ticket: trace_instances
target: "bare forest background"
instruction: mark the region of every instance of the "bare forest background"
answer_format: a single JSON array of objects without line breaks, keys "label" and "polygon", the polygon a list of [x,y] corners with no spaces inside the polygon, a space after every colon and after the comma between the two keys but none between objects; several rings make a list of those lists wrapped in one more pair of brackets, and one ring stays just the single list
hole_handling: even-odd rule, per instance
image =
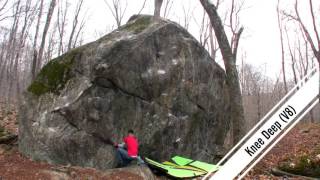
[{"label": "bare forest background", "polygon": [[[87,43],[85,36],[87,32],[86,24],[89,20],[88,9],[83,0],[0,0],[0,103],[8,110],[16,108],[19,103],[22,94],[43,66],[52,59],[72,49]],[[251,52],[244,51],[245,47],[238,51],[238,47],[241,43],[242,33],[246,31],[245,24],[241,24],[241,12],[246,10],[245,0],[229,1],[216,0],[212,3],[218,11],[234,57],[236,61],[245,117],[245,129],[249,129],[261,119],[300,79],[320,63],[320,39],[319,35],[320,21],[320,3],[315,0],[307,0],[303,7],[296,0],[292,0],[288,5],[279,0],[273,11],[277,16],[281,54],[278,60],[270,59],[276,64],[281,64],[275,79],[268,76],[269,69],[265,66],[254,66],[246,61],[246,54]],[[188,30],[194,20],[193,16],[198,16],[197,26],[198,32],[195,36],[201,45],[207,49],[213,60],[219,62],[223,57],[216,33],[205,10],[205,4],[203,4],[203,13],[195,14],[193,8],[186,8],[181,4],[182,12],[179,16],[179,24]],[[106,34],[125,23],[125,16],[142,13],[148,5],[146,0],[140,2],[141,6],[133,10],[129,10],[128,0],[103,0],[107,11],[111,11],[112,17],[108,22],[110,27],[102,34]],[[163,0],[161,9],[154,8],[155,14],[159,14],[163,18],[171,19],[170,12],[174,10],[172,5],[178,1],[170,0]],[[320,109],[318,105],[304,118],[304,122],[320,122]],[[266,53],[273,53],[266,49]]]}]

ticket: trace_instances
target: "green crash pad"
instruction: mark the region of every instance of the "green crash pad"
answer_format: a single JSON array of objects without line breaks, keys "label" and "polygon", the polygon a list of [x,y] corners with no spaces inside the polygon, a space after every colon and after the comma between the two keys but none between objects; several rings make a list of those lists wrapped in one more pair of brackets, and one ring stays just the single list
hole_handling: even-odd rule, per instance
[{"label": "green crash pad", "polygon": [[178,178],[190,178],[200,176],[206,174],[206,172],[202,172],[197,170],[184,169],[178,168],[174,166],[169,165],[165,165],[161,163],[159,163],[148,158],[145,158],[146,162],[150,165],[155,167],[161,170],[163,170],[169,175]]},{"label": "green crash pad", "polygon": [[194,161],[195,160],[193,160],[179,156],[173,156],[175,157],[171,158],[175,163],[181,166],[187,165],[188,164]]},{"label": "green crash pad", "polygon": [[179,156],[174,156],[174,157],[170,159],[174,162],[166,161],[162,163],[157,162],[148,158],[145,158],[147,164],[161,171],[163,171],[167,174],[174,177],[179,178],[191,178],[204,175],[208,173],[209,172],[214,172],[218,170],[219,170],[219,166],[199,161],[193,160]]},{"label": "green crash pad", "polygon": [[175,156],[172,158],[172,162],[173,161],[177,164],[181,166],[186,166],[186,165],[198,168],[206,171],[207,172],[214,172],[218,170],[219,168],[219,166],[211,164],[206,163],[204,162],[193,160],[179,156]]},{"label": "green crash pad", "polygon": [[163,162],[162,164],[171,166],[178,169],[184,169],[196,171],[207,173],[207,172],[201,169],[195,167],[189,166],[181,166],[171,162],[167,161]]}]

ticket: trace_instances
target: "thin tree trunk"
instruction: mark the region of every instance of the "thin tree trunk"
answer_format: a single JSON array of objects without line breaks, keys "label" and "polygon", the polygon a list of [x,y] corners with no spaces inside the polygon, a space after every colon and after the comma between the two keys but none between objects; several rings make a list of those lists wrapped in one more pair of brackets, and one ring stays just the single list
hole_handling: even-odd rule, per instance
[{"label": "thin tree trunk", "polygon": [[209,16],[211,23],[216,35],[217,39],[223,58],[226,71],[226,80],[228,87],[229,97],[230,95],[231,110],[230,114],[233,125],[233,138],[234,136],[233,142],[234,144],[238,142],[245,133],[246,131],[244,124],[245,124],[244,113],[240,86],[239,81],[238,72],[236,66],[236,54],[233,54],[232,50],[227,38],[221,19],[218,14],[216,7],[207,0],[199,0]]},{"label": "thin tree trunk", "polygon": [[[166,0],[165,4],[164,5],[164,10],[163,17],[166,18],[167,18],[170,12],[172,7],[173,1],[169,0]],[[161,15],[161,10],[160,13]]]},{"label": "thin tree trunk", "polygon": [[[5,78],[4,79],[5,71],[5,70],[7,62],[4,57],[6,52],[6,44],[4,43],[1,48],[0,61],[0,88],[1,92],[0,97],[5,97],[4,93],[4,89],[5,83],[3,83]],[[4,34],[3,37],[4,42],[6,42],[6,34]],[[1,98],[0,100],[2,100]]]},{"label": "thin tree trunk", "polygon": [[7,84],[6,82],[7,87],[6,98],[6,105],[8,110],[12,109],[11,108],[12,99],[13,95],[14,94],[12,88],[13,90],[14,72],[14,56],[17,51],[17,34],[19,26],[20,14],[21,10],[22,12],[21,5],[21,1],[19,0],[16,5],[15,10],[13,23],[12,27],[10,31],[9,44],[7,50],[6,61],[8,61],[9,62],[6,70],[6,76]]},{"label": "thin tree trunk", "polygon": [[154,18],[156,19],[160,19],[161,5],[162,7],[163,0],[154,0],[155,4],[154,9]]},{"label": "thin tree trunk", "polygon": [[71,32],[68,44],[68,49],[69,51],[72,47],[73,42],[74,38],[74,35],[76,31],[76,29],[78,25],[79,19],[78,20],[79,16],[83,2],[83,0],[80,0],[77,5],[77,7],[73,21],[72,31]]},{"label": "thin tree trunk", "polygon": [[57,20],[58,29],[59,37],[59,38],[58,55],[60,56],[63,52],[64,54],[64,46],[63,41],[65,32],[66,22],[66,18],[68,10],[68,1],[67,0],[65,6],[64,10],[62,5],[60,5],[58,9]]},{"label": "thin tree trunk", "polygon": [[[6,44],[2,44],[0,47],[1,47],[0,58],[0,71],[1,69],[0,73],[1,73],[0,77],[2,77],[4,77],[2,75],[3,71],[2,71],[4,68],[4,61],[5,63],[4,59],[5,45]],[[4,41],[6,41],[5,38],[6,35],[3,36]],[[1,82],[1,78],[0,78],[0,82]],[[1,88],[1,83],[0,85]]]},{"label": "thin tree trunk", "polygon": [[216,43],[214,41],[214,35],[212,31],[213,31],[212,25],[210,23],[209,28],[209,34],[210,50],[211,57],[215,62],[216,57],[216,53],[218,49],[218,47],[216,47]]},{"label": "thin tree trunk", "polygon": [[41,64],[44,51],[46,40],[47,35],[49,28],[52,17],[56,4],[56,0],[51,0],[51,1],[48,12],[44,29],[42,36],[42,40],[40,46],[38,55],[37,59],[36,70],[36,74],[37,74],[41,67]]},{"label": "thin tree trunk", "polygon": [[289,92],[288,91],[287,83],[286,78],[285,61],[284,45],[283,40],[283,33],[282,26],[280,18],[280,12],[279,8],[280,0],[278,0],[277,7],[277,14],[278,26],[280,34],[281,51],[281,62],[282,66],[283,78],[285,93]]},{"label": "thin tree trunk", "polygon": [[260,87],[256,87],[258,88],[257,99],[257,114],[258,118],[256,122],[255,123],[259,122],[259,120],[260,120],[262,115],[261,100],[261,96]]},{"label": "thin tree trunk", "polygon": [[16,85],[15,94],[17,102],[19,102],[20,98],[20,94],[19,75],[19,70],[18,66],[19,66],[20,55],[23,53],[25,44],[26,41],[28,28],[30,28],[31,23],[29,23],[29,19],[30,20],[32,21],[33,17],[31,17],[30,7],[31,1],[32,0],[27,0],[25,6],[25,16],[22,29],[20,33],[20,38],[19,36],[20,43],[19,41],[18,47],[15,58],[14,71],[15,72],[14,81]]},{"label": "thin tree trunk", "polygon": [[77,33],[76,34],[73,45],[72,47],[75,48],[76,47],[79,40],[79,37],[85,25],[85,20],[83,19],[80,25]]},{"label": "thin tree trunk", "polygon": [[31,67],[32,65],[31,70],[32,80],[34,80],[35,79],[37,70],[36,71],[37,66],[38,54],[37,45],[37,41],[39,33],[40,24],[42,15],[43,7],[43,1],[45,0],[40,0],[39,14],[38,15],[37,23],[35,31],[35,35],[33,45],[33,55],[32,62]]},{"label": "thin tree trunk", "polygon": [[138,13],[136,14],[141,14],[142,10],[146,7],[145,6],[147,0],[144,0],[143,4]]}]

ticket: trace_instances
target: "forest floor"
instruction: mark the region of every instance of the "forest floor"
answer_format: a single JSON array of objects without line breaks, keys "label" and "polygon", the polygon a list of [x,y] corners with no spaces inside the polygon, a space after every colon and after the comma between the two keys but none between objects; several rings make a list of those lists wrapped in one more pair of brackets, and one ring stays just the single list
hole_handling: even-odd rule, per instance
[{"label": "forest floor", "polygon": [[[17,143],[9,144],[0,144],[0,179],[48,179],[126,179],[130,179],[134,180],[138,179],[142,179],[142,177],[129,172],[116,171],[112,171],[108,173],[96,170],[92,168],[84,168],[72,166],[66,166],[52,165],[42,162],[37,162],[33,161],[19,153]],[[318,166],[320,166],[320,124],[310,124],[300,124],[292,130],[268,153],[266,157],[261,160],[248,174],[245,179],[263,180],[268,179],[291,179],[298,180],[307,178],[296,177],[294,178],[279,177],[273,176],[270,169],[277,167],[285,162],[292,166],[298,166],[301,160],[301,157],[308,157],[314,162],[319,163]],[[0,126],[2,126],[8,131],[15,134],[18,134],[18,123],[16,122],[17,112],[4,112],[0,110]],[[305,162],[309,163],[310,159]]]}]

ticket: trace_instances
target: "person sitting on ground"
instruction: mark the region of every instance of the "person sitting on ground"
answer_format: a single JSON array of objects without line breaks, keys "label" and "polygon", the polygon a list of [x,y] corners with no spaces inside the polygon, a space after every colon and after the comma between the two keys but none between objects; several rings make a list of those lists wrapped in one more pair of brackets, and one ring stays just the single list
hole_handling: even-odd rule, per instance
[{"label": "person sitting on ground", "polygon": [[138,141],[134,134],[134,132],[132,129],[128,130],[128,134],[127,136],[123,138],[123,143],[119,144],[114,143],[117,149],[117,152],[116,152],[119,163],[117,167],[124,167],[128,165],[132,160],[137,159],[139,163],[143,163],[141,162],[141,158],[138,155]]}]

